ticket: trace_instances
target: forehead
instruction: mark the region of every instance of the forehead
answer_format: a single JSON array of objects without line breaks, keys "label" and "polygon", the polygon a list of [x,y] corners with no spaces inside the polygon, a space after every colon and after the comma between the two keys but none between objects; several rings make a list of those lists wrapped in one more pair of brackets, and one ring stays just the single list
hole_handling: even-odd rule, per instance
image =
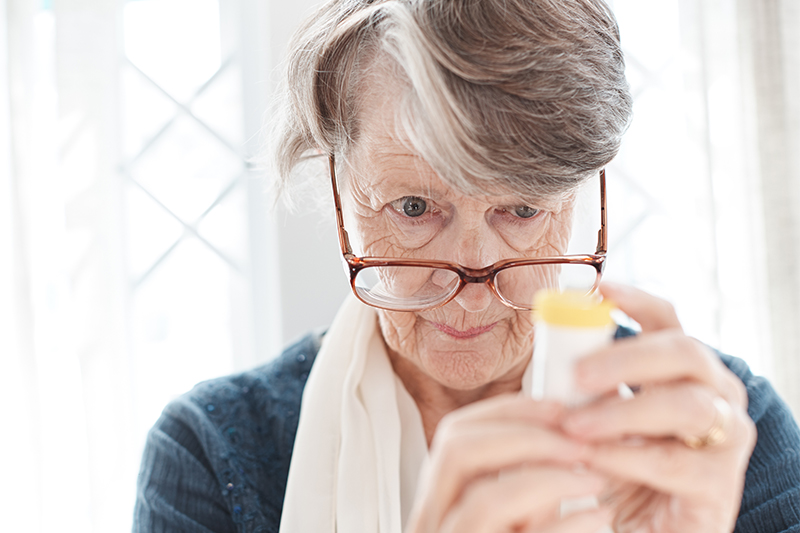
[{"label": "forehead", "polygon": [[407,89],[402,82],[386,68],[379,68],[362,81],[361,89],[364,95],[359,112],[359,130],[358,137],[347,158],[346,178],[369,187],[394,188],[404,185],[422,190],[434,188],[440,189],[449,188],[432,168],[413,149],[397,120],[397,112]]},{"label": "forehead", "polygon": [[492,180],[477,176],[473,183],[479,184],[479,191],[466,191],[458,189],[434,170],[414,149],[404,129],[404,125],[398,117],[400,108],[410,89],[408,83],[394,72],[391,67],[377,62],[361,82],[359,88],[363,96],[359,108],[359,122],[358,135],[348,154],[344,178],[348,180],[357,180],[368,187],[415,188],[421,192],[434,192],[497,200],[502,197],[510,201],[541,205],[563,201],[568,194],[560,194],[555,197],[542,195],[532,196],[492,184]]},{"label": "forehead", "polygon": [[488,188],[484,193],[466,193],[457,189],[440,177],[438,173],[419,156],[415,154],[401,144],[388,137],[366,143],[358,158],[349,162],[348,181],[353,181],[353,186],[379,202],[392,201],[405,196],[419,196],[437,201],[457,204],[507,206],[526,205],[548,210],[558,210],[568,195],[548,198],[531,198],[517,193]]}]

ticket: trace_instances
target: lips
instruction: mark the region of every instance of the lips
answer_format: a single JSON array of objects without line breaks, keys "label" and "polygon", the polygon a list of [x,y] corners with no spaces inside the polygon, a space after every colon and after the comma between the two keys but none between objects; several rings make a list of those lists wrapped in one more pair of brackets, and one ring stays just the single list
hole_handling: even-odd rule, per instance
[{"label": "lips", "polygon": [[457,339],[471,339],[489,331],[496,326],[497,322],[485,326],[470,328],[466,330],[462,331],[440,323],[430,322],[434,327],[446,334]]}]

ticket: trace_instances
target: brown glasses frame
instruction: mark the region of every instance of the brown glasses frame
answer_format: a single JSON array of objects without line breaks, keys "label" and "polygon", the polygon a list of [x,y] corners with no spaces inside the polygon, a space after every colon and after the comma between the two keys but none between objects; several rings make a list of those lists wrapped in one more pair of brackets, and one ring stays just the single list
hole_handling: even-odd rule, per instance
[{"label": "brown glasses frame", "polygon": [[588,264],[595,268],[597,275],[593,288],[596,289],[604,271],[607,249],[605,169],[600,170],[601,227],[598,233],[598,240],[595,253],[591,254],[508,259],[499,261],[482,269],[472,269],[450,262],[435,260],[420,260],[374,257],[359,257],[353,254],[348,234],[345,228],[341,203],[336,176],[334,154],[328,154],[329,165],[338,229],[338,234],[341,251],[349,272],[351,289],[358,299],[370,306],[391,310],[395,309],[376,305],[360,298],[355,283],[357,274],[362,270],[370,267],[403,266],[435,268],[450,270],[459,276],[459,286],[450,297],[434,306],[402,310],[415,311],[440,307],[453,300],[468,283],[485,283],[499,300],[509,307],[521,310],[530,310],[532,307],[518,305],[505,299],[496,288],[494,281],[499,272],[510,267],[529,265],[564,264]]}]

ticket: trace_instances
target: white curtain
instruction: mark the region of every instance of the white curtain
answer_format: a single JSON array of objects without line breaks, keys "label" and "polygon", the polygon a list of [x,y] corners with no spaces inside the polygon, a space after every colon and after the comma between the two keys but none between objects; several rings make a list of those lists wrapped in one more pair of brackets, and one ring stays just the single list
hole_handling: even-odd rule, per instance
[{"label": "white curtain", "polygon": [[[124,287],[119,249],[119,197],[116,180],[116,49],[107,45],[116,41],[117,3],[60,5],[58,18],[33,2],[10,1],[3,3],[3,79],[2,93],[4,152],[2,183],[4,223],[2,286],[3,318],[0,342],[3,370],[2,397],[12,419],[3,439],[3,480],[16,480],[5,484],[1,516],[4,530],[29,531],[69,529],[88,531],[101,529],[130,505],[114,493],[121,475],[129,479],[136,472],[132,456],[138,446],[130,430],[132,392],[125,344]],[[134,497],[131,487],[125,496]]]},{"label": "white curtain", "polygon": [[[764,295],[770,316],[769,327],[772,343],[776,385],[796,414],[800,413],[800,389],[797,385],[800,374],[800,4],[790,0],[740,0],[743,68],[748,79],[747,125],[754,154],[748,170],[757,180],[763,218],[763,244],[754,251],[764,253],[767,287]],[[754,248],[747,242],[741,242],[741,254],[752,253]]]},{"label": "white curtain", "polygon": [[728,353],[744,358],[756,372],[770,378],[796,413],[800,411],[800,393],[794,385],[800,375],[800,267],[797,251],[800,246],[799,189],[800,60],[798,4],[790,0],[728,0],[647,2],[616,0],[612,3],[619,20],[635,102],[633,124],[625,139],[620,155],[610,167],[609,214],[610,224],[609,277],[641,286],[672,301],[688,332]]},{"label": "white curtain", "polygon": [[[332,213],[269,220],[260,181],[234,177],[207,211],[218,216],[195,222],[137,178],[128,147],[127,109],[131,87],[140,87],[156,107],[178,115],[176,124],[193,125],[224,140],[231,126],[219,123],[212,111],[230,111],[200,98],[181,107],[135,69],[125,52],[125,3],[115,0],[56,0],[50,9],[47,2],[0,0],[0,404],[5,412],[0,451],[0,531],[128,531],[138,464],[145,432],[166,401],[200,379],[254,365],[268,357],[286,338],[329,321],[345,289],[334,234],[316,223]],[[771,377],[797,413],[800,408],[800,304],[800,7],[792,0],[670,0],[659,3],[615,0],[636,101],[636,117],[621,154],[609,171],[611,258],[608,277],[632,282],[672,299],[690,333],[745,359],[758,371]],[[219,97],[224,87],[239,87],[243,134],[223,156],[254,148],[274,69],[290,30],[313,2],[223,1],[219,2],[220,65],[226,65],[203,98]],[[196,257],[212,265],[195,291],[144,296],[130,274],[148,271],[133,231],[149,219],[156,238],[175,234],[173,247],[155,248],[155,273],[189,242],[183,261]],[[199,294],[213,300],[214,321],[175,323],[187,301]],[[227,224],[221,242],[206,225],[239,212],[250,212],[248,220]],[[199,354],[205,329],[219,326],[224,322],[213,351]],[[171,148],[148,168],[168,167]],[[198,198],[199,192],[186,184],[183,197]],[[154,142],[160,122],[142,138]],[[239,253],[223,247],[241,242]]]}]

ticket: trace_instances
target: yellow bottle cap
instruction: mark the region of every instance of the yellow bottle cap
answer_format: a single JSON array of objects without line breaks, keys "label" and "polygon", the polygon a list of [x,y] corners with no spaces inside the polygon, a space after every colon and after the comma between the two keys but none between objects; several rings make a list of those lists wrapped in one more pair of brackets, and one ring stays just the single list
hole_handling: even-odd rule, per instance
[{"label": "yellow bottle cap", "polygon": [[609,312],[615,308],[610,300],[599,301],[594,297],[580,292],[572,291],[541,290],[534,296],[535,319],[555,325],[573,327],[603,327],[614,323]]}]

